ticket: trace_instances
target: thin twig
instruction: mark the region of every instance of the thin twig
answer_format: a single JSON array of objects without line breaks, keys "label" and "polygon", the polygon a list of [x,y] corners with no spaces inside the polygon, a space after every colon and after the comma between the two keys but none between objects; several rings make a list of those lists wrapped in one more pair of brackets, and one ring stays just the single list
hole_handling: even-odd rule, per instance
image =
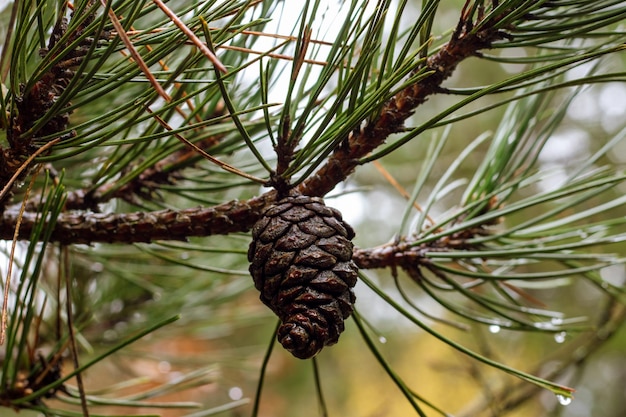
[{"label": "thin twig", "polygon": [[[215,47],[218,49],[222,49],[248,53],[248,54],[261,55],[271,58],[291,61],[295,59],[293,56],[276,53],[269,53],[265,51],[256,50],[249,48],[241,47],[233,45],[220,45]],[[236,33],[261,37],[267,37],[289,41],[296,41],[298,38],[294,36],[269,33],[249,30],[237,30]],[[125,33],[128,35],[155,34],[162,33],[165,29],[153,29],[149,31],[135,30],[131,29]],[[328,65],[328,61],[321,61],[310,59],[304,59],[303,62],[308,64],[324,66]],[[330,42],[313,39],[308,42],[325,46],[333,46]],[[219,28],[210,28],[210,30],[222,30]],[[185,44],[195,44],[191,42]],[[116,31],[111,34],[115,35]]]},{"label": "thin twig", "polygon": [[177,15],[160,0],[152,0],[170,19],[192,42],[196,46],[200,49],[200,50],[214,65],[217,69],[223,73],[227,73],[227,69],[203,42],[179,19]]},{"label": "thin twig", "polygon": [[[136,63],[160,96],[167,102],[171,102],[171,98],[169,95],[158,82],[153,75],[145,62],[134,46],[132,42],[125,32],[124,29],[112,8],[109,11],[109,17],[118,34]],[[106,0],[100,0],[104,7],[106,7]]]},{"label": "thin twig", "polygon": [[[410,199],[410,195],[404,188],[379,161],[373,161],[374,166],[381,174],[389,184],[391,184],[402,197],[408,200]],[[425,210],[414,200],[413,205],[415,209],[421,213]],[[433,218],[426,212],[426,219],[432,224],[436,224]]]},{"label": "thin twig", "polygon": [[[174,137],[197,152],[205,158],[226,171],[232,173],[260,184],[263,184],[267,181],[246,173],[214,157],[178,133],[173,133]],[[146,109],[158,122],[160,124],[169,131],[173,130],[169,124],[159,116],[155,114],[148,108]]]},{"label": "thin twig", "polygon": [[57,138],[45,144],[39,148],[28,157],[20,166],[14,173],[11,178],[7,182],[0,193],[0,201],[2,201],[6,195],[12,188],[14,184],[23,172],[28,169],[36,157],[44,153],[61,140],[61,138]]},{"label": "thin twig", "polygon": [[[260,37],[265,37],[293,41],[297,41],[298,37],[297,36],[272,33],[250,30],[242,30],[238,29],[225,29],[229,32]],[[165,28],[157,28],[149,31],[132,29],[125,32],[129,35],[152,34],[160,33],[166,30]],[[333,46],[332,42],[314,39],[311,39],[311,43],[327,46]],[[223,30],[223,28],[215,27],[209,27],[210,30],[215,31]],[[227,49],[227,45],[219,45],[216,49]]]},{"label": "thin twig", "polygon": [[42,166],[39,166],[32,178],[26,191],[20,211],[16,222],[16,226],[13,232],[13,237],[10,254],[8,260],[7,276],[5,283],[3,303],[1,311],[0,343],[0,345],[4,344],[6,334],[6,330],[8,318],[8,298],[9,298],[12,269],[14,262],[15,252],[19,234],[20,225],[25,211],[25,207],[28,196],[34,185],[38,173]]}]

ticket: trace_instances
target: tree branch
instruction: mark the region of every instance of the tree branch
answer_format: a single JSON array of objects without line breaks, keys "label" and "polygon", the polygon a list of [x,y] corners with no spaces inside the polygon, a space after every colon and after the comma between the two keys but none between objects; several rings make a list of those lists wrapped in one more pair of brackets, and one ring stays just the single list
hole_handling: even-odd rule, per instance
[{"label": "tree branch", "polygon": [[[225,234],[249,230],[259,218],[265,207],[275,200],[275,192],[270,192],[243,202],[233,201],[209,208],[195,208],[176,211],[172,210],[165,210],[149,212],[121,213],[65,212],[58,217],[50,240],[67,244],[89,244],[98,242],[113,243],[124,243],[149,242],[157,240],[185,240],[189,237]],[[0,240],[13,239],[13,232],[18,219],[18,212],[12,210],[5,212],[0,221]],[[28,239],[39,218],[38,213],[26,212],[22,219],[18,239]]]},{"label": "tree branch", "polygon": [[[67,244],[104,242],[115,243],[149,242],[155,240],[184,240],[189,237],[248,231],[265,210],[276,198],[276,191],[271,191],[260,196],[241,202],[233,201],[209,208],[198,208],[175,211],[169,210],[149,212],[100,214],[67,212],[58,216],[51,240]],[[453,72],[459,63],[468,57],[476,55],[479,50],[490,47],[493,42],[505,37],[494,25],[500,18],[494,18],[479,31],[472,32],[473,22],[464,13],[450,41],[428,59],[426,65],[432,71],[431,75],[404,89],[385,104],[378,116],[359,132],[348,137],[345,146],[338,147],[316,174],[304,181],[298,188],[301,193],[312,196],[324,196],[356,169],[360,159],[382,144],[388,136],[401,130],[404,122],[429,96],[441,90],[441,85]],[[18,219],[15,210],[7,210],[0,221],[0,239],[11,239]],[[38,214],[31,211],[24,214],[18,237],[27,240],[37,220]],[[383,253],[369,253],[370,261],[365,261],[365,253],[356,252],[357,260],[361,258],[363,267],[378,267],[370,263],[377,259],[388,267],[388,260]]]},{"label": "tree branch", "polygon": [[477,54],[479,50],[489,48],[495,41],[507,36],[493,26],[501,17],[494,18],[491,25],[485,25],[484,29],[471,33],[473,25],[470,19],[463,16],[449,42],[427,60],[426,67],[433,73],[420,81],[407,87],[392,98],[384,105],[378,116],[356,134],[351,134],[347,139],[347,146],[341,146],[334,150],[327,163],[318,170],[315,175],[303,182],[299,188],[300,192],[306,195],[323,196],[348,177],[359,164],[359,159],[365,156],[383,143],[392,134],[402,131],[405,120],[411,116],[417,107],[425,102],[430,95],[441,91],[441,84],[450,76],[461,61]]}]

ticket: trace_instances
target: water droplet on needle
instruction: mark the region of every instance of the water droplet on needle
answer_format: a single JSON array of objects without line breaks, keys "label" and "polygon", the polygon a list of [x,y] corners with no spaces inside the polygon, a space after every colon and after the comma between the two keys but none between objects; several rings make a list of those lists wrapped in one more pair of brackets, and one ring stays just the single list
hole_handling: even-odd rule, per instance
[{"label": "water droplet on needle", "polygon": [[500,332],[501,328],[499,325],[497,325],[493,324],[495,325],[490,325],[489,328],[488,328],[491,333],[495,334]]},{"label": "water droplet on needle", "polygon": [[555,326],[559,326],[563,324],[563,319],[560,317],[554,317],[550,319],[552,325],[553,324]]},{"label": "water droplet on needle", "polygon": [[557,394],[556,396],[558,401],[561,405],[565,406],[569,405],[572,401],[572,397],[567,397],[563,395]]}]

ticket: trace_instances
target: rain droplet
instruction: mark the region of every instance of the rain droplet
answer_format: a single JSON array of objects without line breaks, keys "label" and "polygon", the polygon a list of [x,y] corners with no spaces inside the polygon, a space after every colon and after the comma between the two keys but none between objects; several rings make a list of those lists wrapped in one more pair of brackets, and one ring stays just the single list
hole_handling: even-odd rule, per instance
[{"label": "rain droplet", "polygon": [[167,361],[162,361],[158,363],[157,367],[160,373],[169,373],[171,370],[171,364]]},{"label": "rain droplet", "polygon": [[495,325],[490,325],[489,328],[488,328],[491,333],[495,334],[500,332],[501,328],[499,325],[497,325],[493,324]]},{"label": "rain droplet", "polygon": [[554,317],[550,319],[551,323],[552,324],[556,326],[559,326],[563,324],[563,319],[560,317]]},{"label": "rain droplet", "polygon": [[243,396],[243,392],[241,388],[236,386],[235,387],[231,387],[228,392],[229,397],[230,399],[235,401],[240,400]]},{"label": "rain droplet", "polygon": [[103,333],[103,337],[105,340],[112,341],[117,339],[118,335],[118,334],[115,330],[109,329]]},{"label": "rain droplet", "polygon": [[556,333],[554,336],[555,341],[560,344],[564,342],[565,342],[567,334],[563,330],[563,332]]},{"label": "rain droplet", "polygon": [[540,322],[534,323],[535,328],[543,330],[553,330],[556,328],[555,327],[551,320],[550,322]]},{"label": "rain droplet", "polygon": [[571,397],[567,397],[563,395],[557,394],[556,396],[558,401],[561,405],[565,406],[569,405],[572,401],[572,399]]},{"label": "rain droplet", "polygon": [[382,336],[379,337],[379,342],[383,344],[387,343],[387,341],[386,337]]},{"label": "rain droplet", "polygon": [[104,268],[104,266],[103,264],[99,262],[94,262],[96,263],[92,263],[90,267],[91,271],[97,273],[103,272]]},{"label": "rain droplet", "polygon": [[124,309],[124,302],[120,299],[116,299],[110,302],[109,309],[112,314],[119,313]]}]

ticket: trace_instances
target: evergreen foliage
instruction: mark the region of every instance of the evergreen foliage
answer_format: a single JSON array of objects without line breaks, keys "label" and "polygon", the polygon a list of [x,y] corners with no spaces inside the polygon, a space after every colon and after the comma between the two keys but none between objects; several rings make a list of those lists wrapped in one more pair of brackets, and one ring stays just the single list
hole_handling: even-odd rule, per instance
[{"label": "evergreen foliage", "polygon": [[[575,388],[560,378],[580,367],[619,332],[626,318],[624,252],[626,236],[624,150],[626,124],[605,126],[571,118],[572,109],[600,88],[624,85],[626,3],[614,0],[391,1],[135,0],[15,0],[0,11],[0,40],[0,237],[4,242],[0,407],[7,410],[31,410],[42,415],[169,415],[197,417],[223,413],[265,415],[266,398],[279,391],[291,415],[309,415],[287,386],[266,390],[279,378],[270,371],[274,358],[301,363],[276,347],[277,321],[258,299],[247,258],[251,230],[286,194],[342,208],[357,233],[351,259],[359,269],[355,306],[342,305],[327,344],[333,344],[346,323],[346,336],[311,360],[316,407],[310,415],[333,415],[338,402],[325,386],[350,379],[324,363],[345,361],[351,347],[365,352],[417,416],[447,415],[453,411],[422,394],[395,357],[409,355],[414,368],[428,366],[408,349],[408,333],[424,333],[472,359],[472,365],[499,370],[496,385],[479,379],[480,393],[455,416],[507,415],[542,392],[552,392],[562,404],[570,402]],[[520,347],[546,335],[560,343],[559,354],[543,353],[536,365],[516,362],[515,352],[498,352],[483,335],[506,331]],[[183,369],[176,379],[158,382],[142,364],[151,360]],[[206,387],[233,384],[254,384],[255,394],[206,395]],[[593,135],[586,151],[576,154],[574,137],[563,134],[569,123]],[[306,290],[308,311],[321,312],[323,291]],[[376,323],[382,307],[391,310],[402,331]],[[394,214],[377,227],[371,217],[389,205]],[[265,301],[279,316],[289,309],[288,301]],[[589,306],[569,302],[581,291],[593,295]],[[166,399],[191,389],[199,402]],[[257,282],[271,278],[251,256]],[[181,351],[195,340],[202,360]],[[158,347],[180,342],[169,359]],[[323,207],[328,218],[339,223],[339,212]],[[140,375],[108,378],[131,368]],[[343,299],[353,302],[352,289],[342,289]],[[564,136],[567,144],[553,147]]]}]

